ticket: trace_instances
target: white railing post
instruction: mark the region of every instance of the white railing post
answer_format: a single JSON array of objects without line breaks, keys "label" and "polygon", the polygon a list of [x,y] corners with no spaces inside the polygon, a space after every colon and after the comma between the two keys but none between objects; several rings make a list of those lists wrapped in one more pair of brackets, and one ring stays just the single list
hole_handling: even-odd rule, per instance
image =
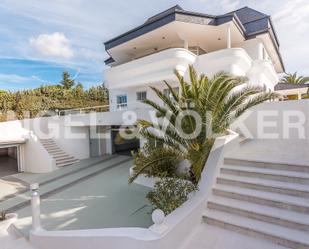
[{"label": "white railing post", "polygon": [[227,27],[227,48],[230,49],[231,47],[231,24],[228,24]]},{"label": "white railing post", "polygon": [[41,229],[40,214],[40,196],[38,191],[39,189],[39,184],[37,183],[35,183],[30,185],[31,197],[31,201],[32,219],[32,230],[35,231]]}]

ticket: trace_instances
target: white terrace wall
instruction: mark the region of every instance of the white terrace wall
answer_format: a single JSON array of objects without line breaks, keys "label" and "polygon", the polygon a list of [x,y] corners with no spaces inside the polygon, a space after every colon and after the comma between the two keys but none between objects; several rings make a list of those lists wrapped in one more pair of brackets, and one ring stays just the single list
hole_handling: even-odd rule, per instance
[{"label": "white terrace wall", "polygon": [[55,116],[46,119],[49,132],[49,136],[54,139],[57,144],[67,153],[73,156],[78,159],[84,159],[89,158],[90,154],[89,149],[89,126],[69,126],[66,120],[70,118],[66,116]]},{"label": "white terrace wall", "polygon": [[66,125],[65,117],[60,117],[57,116],[53,117],[46,117],[31,119],[27,119],[19,121],[0,122],[0,141],[12,141],[12,143],[26,138],[26,142],[22,145],[23,157],[23,165],[22,170],[26,172],[35,173],[44,173],[53,171],[55,168],[55,161],[48,153],[41,143],[40,138],[53,138],[59,146],[67,153],[78,159],[82,159],[89,158],[89,127],[84,126],[77,127]]},{"label": "white terrace wall", "polygon": [[64,116],[55,116],[51,117],[45,117],[28,120],[23,121],[24,127],[32,131],[40,138],[50,138],[54,139],[57,144],[67,153],[73,156],[78,159],[82,159],[89,158],[89,127],[84,126],[76,127],[67,125],[65,120],[70,117]]},{"label": "white terrace wall", "polygon": [[38,137],[29,129],[25,128],[24,122],[20,121],[11,121],[7,122],[0,122],[0,140],[5,141],[12,141],[13,142],[21,140],[26,139],[25,143],[21,145],[23,153],[22,157],[23,159],[23,171],[35,173],[42,173],[49,172],[53,170],[55,166],[55,162],[49,155],[39,141]]},{"label": "white terrace wall", "polygon": [[273,102],[266,102],[251,109],[246,113],[236,122],[232,126],[232,130],[239,131],[245,135],[245,136],[257,139],[269,139],[284,140],[289,139],[289,144],[293,143],[293,141],[309,143],[309,100],[302,100]]}]

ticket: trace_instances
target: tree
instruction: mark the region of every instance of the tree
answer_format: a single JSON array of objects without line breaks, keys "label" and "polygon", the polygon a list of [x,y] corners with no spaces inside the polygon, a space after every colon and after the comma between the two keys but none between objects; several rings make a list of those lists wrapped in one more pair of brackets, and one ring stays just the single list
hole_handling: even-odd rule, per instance
[{"label": "tree", "polygon": [[299,84],[305,84],[309,83],[309,77],[299,76],[297,76],[297,72],[296,72],[293,74],[290,73],[286,74],[281,78],[280,83]]},{"label": "tree", "polygon": [[[192,182],[196,183],[200,180],[201,174],[216,137],[226,133],[232,122],[250,108],[267,100],[278,97],[276,93],[265,92],[260,88],[243,85],[245,78],[233,77],[223,73],[218,73],[213,78],[209,78],[204,75],[198,76],[192,65],[189,70],[190,74],[190,83],[185,81],[184,77],[175,70],[175,74],[179,81],[180,93],[178,94],[173,87],[166,82],[165,83],[170,92],[170,96],[166,96],[164,92],[154,87],[150,87],[164,104],[164,106],[151,100],[147,99],[143,102],[155,109],[160,122],[156,123],[145,120],[139,120],[140,135],[149,141],[156,141],[170,150],[173,150],[176,155],[182,155],[182,159],[188,160],[191,166],[190,173],[190,178]],[[148,168],[155,167],[157,163],[157,159],[144,164],[144,169],[142,168],[132,177],[131,181]],[[199,115],[200,120],[197,120],[186,113],[194,113]],[[196,132],[198,126],[200,126],[200,132]],[[183,117],[180,124],[178,117]],[[242,89],[234,90],[242,85]],[[162,120],[168,116],[168,120]]]},{"label": "tree", "polygon": [[66,89],[70,89],[75,85],[75,81],[73,79],[72,80],[70,75],[69,72],[65,71],[62,76],[63,77],[61,82],[59,83]]}]

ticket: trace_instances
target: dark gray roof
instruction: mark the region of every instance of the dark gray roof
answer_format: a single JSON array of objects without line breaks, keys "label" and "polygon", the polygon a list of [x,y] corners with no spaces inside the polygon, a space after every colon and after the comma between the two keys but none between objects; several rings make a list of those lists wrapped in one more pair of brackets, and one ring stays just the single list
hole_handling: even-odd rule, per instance
[{"label": "dark gray roof", "polygon": [[257,20],[262,19],[269,16],[265,14],[253,9],[246,6],[246,7],[241,8],[234,11],[228,13],[228,14],[235,13],[236,13],[238,17],[243,24],[249,23]]},{"label": "dark gray roof", "polygon": [[177,6],[174,6],[164,11],[149,18],[147,20],[145,23],[145,24],[148,23],[159,20],[161,18],[166,15],[171,14],[177,11],[178,10],[182,11],[183,10],[179,5],[175,5]]},{"label": "dark gray roof", "polygon": [[179,5],[177,5],[149,18],[144,24],[110,40],[104,43],[106,50],[137,37],[153,30],[169,23],[176,20],[176,13],[180,14],[193,16],[204,17],[214,19],[208,24],[213,25],[219,25],[232,20],[233,18],[237,18],[243,26],[244,30],[246,36],[262,31],[268,30],[268,23],[270,16],[257,11],[248,7],[245,7],[226,14],[217,16],[204,14],[200,13],[187,11],[182,9]]},{"label": "dark gray roof", "polygon": [[282,83],[278,83],[275,87],[275,91],[286,90],[294,89],[307,88],[309,87],[309,85],[305,84],[298,84]]},{"label": "dark gray roof", "polygon": [[187,19],[180,16],[186,16],[204,18],[210,19],[209,25],[214,25],[216,26],[234,20],[238,23],[243,34],[247,39],[254,38],[256,35],[272,31],[273,34],[274,44],[275,45],[281,61],[282,61],[279,51],[279,43],[269,15],[267,15],[248,7],[244,7],[240,9],[221,15],[216,16],[183,10],[178,4],[154,16],[147,19],[145,23],[123,34],[105,42],[105,49],[107,50],[140,36],[163,26],[171,22],[179,20],[180,21],[184,21]]}]

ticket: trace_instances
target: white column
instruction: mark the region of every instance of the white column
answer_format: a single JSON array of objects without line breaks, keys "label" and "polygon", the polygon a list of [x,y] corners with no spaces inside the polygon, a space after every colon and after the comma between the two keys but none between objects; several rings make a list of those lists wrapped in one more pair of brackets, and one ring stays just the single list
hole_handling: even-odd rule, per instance
[{"label": "white column", "polygon": [[227,48],[230,49],[231,47],[231,24],[228,24],[227,27]]},{"label": "white column", "polygon": [[263,59],[264,55],[264,48],[262,43],[260,41],[258,44],[258,58],[259,60],[263,60],[264,58]]},{"label": "white column", "polygon": [[40,216],[40,198],[38,190],[39,188],[39,184],[37,183],[35,183],[30,185],[31,195],[31,201],[32,219],[32,227],[33,231],[37,231],[37,230],[41,229]]},{"label": "white column", "polygon": [[302,95],[300,91],[298,91],[298,100],[302,99]]},{"label": "white column", "polygon": [[189,48],[189,46],[188,41],[184,40],[184,48],[188,50]]}]

